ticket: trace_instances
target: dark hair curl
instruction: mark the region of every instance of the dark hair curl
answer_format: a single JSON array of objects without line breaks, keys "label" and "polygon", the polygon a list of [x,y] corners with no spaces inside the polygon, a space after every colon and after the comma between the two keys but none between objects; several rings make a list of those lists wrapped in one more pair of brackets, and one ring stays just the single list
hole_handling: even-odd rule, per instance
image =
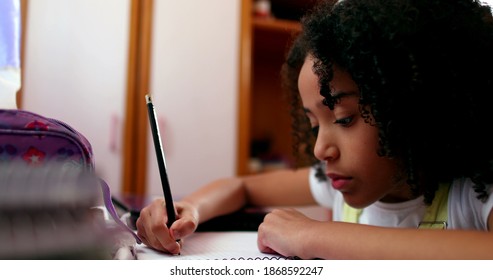
[{"label": "dark hair curl", "polygon": [[439,183],[463,177],[471,178],[479,199],[484,200],[487,196],[486,184],[493,183],[493,145],[490,140],[489,131],[493,122],[492,106],[493,102],[493,23],[490,8],[472,0],[344,0],[334,4],[330,1],[321,3],[302,19],[304,40],[316,60],[315,71],[320,78],[321,95],[330,100],[330,84],[334,64],[347,71],[358,86],[360,93],[360,106],[363,116],[371,119],[371,124],[379,128],[379,155],[402,160],[410,184],[415,194],[424,194],[426,203],[431,203]]},{"label": "dark hair curl", "polygon": [[301,69],[309,53],[308,46],[301,36],[295,36],[290,45],[280,72],[282,85],[286,98],[290,105],[290,113],[292,120],[292,124],[291,129],[293,141],[293,151],[296,161],[296,167],[312,166],[316,166],[316,177],[322,181],[327,180],[322,168],[322,164],[313,154],[313,149],[315,137],[312,132],[310,123],[303,108],[302,102],[299,94],[298,81]]}]

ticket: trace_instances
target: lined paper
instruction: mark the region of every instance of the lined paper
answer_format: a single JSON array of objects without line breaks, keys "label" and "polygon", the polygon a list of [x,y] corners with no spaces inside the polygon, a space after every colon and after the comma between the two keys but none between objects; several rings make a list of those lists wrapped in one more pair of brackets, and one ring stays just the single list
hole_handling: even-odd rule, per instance
[{"label": "lined paper", "polygon": [[172,255],[154,250],[144,245],[137,245],[136,250],[138,259],[146,259],[150,260],[161,259],[188,260],[264,260],[287,259],[281,255],[265,254],[260,252],[257,246],[257,232],[250,232],[197,232],[186,238],[183,242],[183,247],[180,255]]}]

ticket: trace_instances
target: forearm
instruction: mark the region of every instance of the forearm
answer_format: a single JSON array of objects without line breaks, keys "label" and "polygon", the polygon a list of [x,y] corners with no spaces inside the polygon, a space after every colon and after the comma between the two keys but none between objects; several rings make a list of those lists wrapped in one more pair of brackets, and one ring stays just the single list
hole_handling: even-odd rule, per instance
[{"label": "forearm", "polygon": [[312,253],[314,258],[333,259],[493,259],[493,236],[490,232],[449,230],[427,230],[388,228],[336,222],[334,223],[321,223],[309,230],[305,239],[305,248]]},{"label": "forearm", "polygon": [[215,217],[233,212],[240,209],[247,204],[243,181],[239,178],[227,178],[223,179],[217,180],[207,185],[186,197],[182,200],[193,205],[197,209],[199,216],[199,223],[201,223]]},{"label": "forearm", "polygon": [[258,206],[277,206],[314,204],[315,202],[310,192],[308,179],[309,169],[305,168],[292,171],[288,169],[253,175],[235,178],[229,178],[217,180],[201,188],[182,200],[191,204],[198,210],[199,216],[199,222],[203,222],[217,216],[231,213],[238,210],[247,205]]}]

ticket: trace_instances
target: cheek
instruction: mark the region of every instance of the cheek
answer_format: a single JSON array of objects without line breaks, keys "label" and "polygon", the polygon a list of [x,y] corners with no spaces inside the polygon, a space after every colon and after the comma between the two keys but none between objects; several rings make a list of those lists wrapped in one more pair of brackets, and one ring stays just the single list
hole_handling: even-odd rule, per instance
[{"label": "cheek", "polygon": [[379,156],[377,153],[379,146],[378,129],[367,124],[363,124],[357,133],[348,138],[346,142],[347,145],[345,150],[351,155],[350,160],[354,166],[358,166],[359,170],[371,178],[380,177],[376,180],[381,180],[385,178],[393,178],[397,169],[394,161],[388,158]]},{"label": "cheek", "polygon": [[354,129],[355,133],[349,138],[352,144],[352,149],[358,154],[367,158],[371,161],[372,160],[377,160],[377,158],[380,158],[377,153],[379,147],[379,143],[378,130],[377,128],[366,123],[360,123],[357,128]]},{"label": "cheek", "polygon": [[394,187],[397,182],[398,181],[402,180],[402,171],[396,161],[387,157],[382,157],[377,154],[378,144],[378,138],[375,134],[373,138],[367,138],[367,141],[360,146],[359,157],[359,169],[366,182],[373,186],[373,189],[377,192],[385,192]]}]

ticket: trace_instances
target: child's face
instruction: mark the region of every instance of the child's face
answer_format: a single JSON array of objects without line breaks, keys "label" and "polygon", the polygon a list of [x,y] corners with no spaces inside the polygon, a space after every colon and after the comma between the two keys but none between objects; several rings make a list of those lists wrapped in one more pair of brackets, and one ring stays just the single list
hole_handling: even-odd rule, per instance
[{"label": "child's face", "polygon": [[332,90],[332,95],[341,97],[332,111],[322,103],[323,99],[319,92],[318,79],[312,69],[313,61],[310,56],[305,62],[301,70],[298,83],[301,98],[307,115],[313,128],[318,127],[318,133],[314,151],[316,157],[326,163],[325,174],[329,177],[333,187],[342,193],[346,202],[350,205],[357,208],[364,207],[378,200],[389,202],[405,201],[411,198],[409,188],[405,183],[405,179],[400,171],[397,164],[393,159],[377,156],[378,142],[378,128],[364,121],[360,113],[359,96],[358,88],[348,73],[335,69],[334,78],[330,85]]}]

